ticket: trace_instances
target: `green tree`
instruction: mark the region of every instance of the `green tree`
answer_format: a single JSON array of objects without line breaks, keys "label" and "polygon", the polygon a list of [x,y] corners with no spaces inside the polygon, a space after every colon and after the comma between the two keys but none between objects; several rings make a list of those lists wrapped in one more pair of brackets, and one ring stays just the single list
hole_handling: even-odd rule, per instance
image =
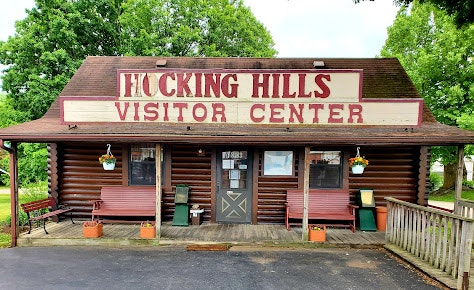
[{"label": "green tree", "polygon": [[16,34],[5,42],[0,42],[0,64],[8,65],[3,78],[3,88],[7,93],[15,110],[29,113],[29,119],[37,119],[43,115],[88,54],[89,55],[144,55],[187,56],[246,56],[271,57],[276,54],[273,41],[268,31],[255,18],[241,0],[106,0],[36,0],[36,7],[27,11],[27,18],[16,23]]},{"label": "green tree", "polygon": [[243,5],[242,0],[137,0],[133,1],[126,1],[122,7],[123,11],[120,17],[120,21],[122,29],[122,54],[135,55],[193,56],[222,57],[232,56],[237,57],[273,57],[276,53],[273,41],[269,33],[261,23],[257,21],[249,9]]},{"label": "green tree", "polygon": [[[419,0],[420,3],[426,3],[435,5],[438,8],[445,11],[449,15],[453,16],[458,27],[460,27],[474,23],[474,1],[470,0]],[[394,3],[401,5],[407,5],[415,1],[413,0],[394,0]],[[354,0],[355,4],[366,0]],[[369,1],[375,1],[371,0]]]},{"label": "green tree", "polygon": [[[47,180],[47,150],[45,144],[32,144],[26,143],[18,145],[19,175],[19,183],[23,185],[34,182]],[[9,126],[28,121],[28,114],[14,110],[12,106],[6,98],[2,94],[0,98],[0,128]],[[9,156],[7,152],[0,149],[0,169],[4,172],[9,172]],[[2,173],[0,183],[9,184],[9,176]]]},{"label": "green tree", "polygon": [[0,63],[7,66],[3,76],[3,89],[8,93],[7,97],[11,99],[15,110],[21,111],[29,114],[29,119],[37,119],[43,115],[85,58],[89,55],[117,55],[117,49],[116,40],[119,34],[116,28],[118,16],[114,5],[118,5],[117,1],[103,0],[92,1],[82,0],[77,1],[67,0],[36,0],[36,6],[27,12],[27,17],[23,20],[16,22],[16,34],[5,42],[0,42]]},{"label": "green tree", "polygon": [[[0,126],[6,126],[39,118],[44,114],[83,61],[88,55],[123,55],[194,56],[271,57],[275,56],[274,43],[269,33],[262,24],[258,22],[241,0],[68,0],[36,0],[36,6],[27,12],[26,18],[16,23],[16,34],[4,42],[0,42],[0,63],[7,66],[3,76],[3,90],[7,92],[7,97],[0,107]],[[28,164],[19,159],[20,180],[26,182],[45,177],[44,161],[35,159]],[[46,158],[46,145],[19,145],[19,158]],[[3,166],[8,165],[7,159],[2,161]]]},{"label": "green tree", "polygon": [[[380,55],[384,57],[397,57],[400,61],[438,121],[447,125],[458,126],[459,117],[466,114],[470,115],[474,109],[474,66],[471,59],[474,54],[474,24],[457,29],[452,16],[448,15],[443,11],[427,3],[421,4],[414,0],[411,7],[404,6],[399,11],[393,25],[388,28],[388,37]],[[451,188],[455,183],[456,147],[433,147],[432,152],[433,160],[440,160],[445,166],[444,188]]]}]

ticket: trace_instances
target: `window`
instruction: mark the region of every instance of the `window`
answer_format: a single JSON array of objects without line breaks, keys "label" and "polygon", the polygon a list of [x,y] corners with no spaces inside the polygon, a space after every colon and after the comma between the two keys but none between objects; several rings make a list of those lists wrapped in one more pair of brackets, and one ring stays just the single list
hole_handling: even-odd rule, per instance
[{"label": "window", "polygon": [[156,158],[155,160],[156,152],[155,145],[151,143],[146,143],[142,144],[134,144],[130,146],[129,173],[129,185],[156,185]]},{"label": "window", "polygon": [[266,176],[293,176],[293,151],[264,151],[264,161],[263,174]]},{"label": "window", "polygon": [[310,188],[341,188],[342,173],[341,151],[310,151]]}]

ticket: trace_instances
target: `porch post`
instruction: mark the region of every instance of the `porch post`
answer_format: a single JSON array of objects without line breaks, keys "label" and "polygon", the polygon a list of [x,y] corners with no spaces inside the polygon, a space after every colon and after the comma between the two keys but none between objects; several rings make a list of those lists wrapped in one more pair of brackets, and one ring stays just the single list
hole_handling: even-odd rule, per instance
[{"label": "porch post", "polygon": [[309,160],[310,150],[310,146],[306,145],[308,146],[305,146],[304,169],[304,175],[303,196],[303,209],[302,230],[302,240],[307,242],[308,238],[308,213],[309,197],[308,199],[309,193],[309,178],[310,164]]},{"label": "porch post", "polygon": [[156,239],[160,240],[161,236],[161,207],[162,201],[161,203],[162,195],[162,179],[161,181],[162,173],[162,158],[163,158],[161,150],[162,146],[158,143],[155,147],[156,173],[156,214],[155,218],[156,232]]},{"label": "porch post", "polygon": [[455,196],[454,209],[454,213],[460,215],[458,202],[460,198],[461,200],[462,194],[462,186],[463,174],[464,154],[464,145],[458,145],[458,156],[457,171],[456,173],[457,177],[455,187]]},{"label": "porch post", "polygon": [[11,142],[11,146],[7,148],[4,144],[3,140],[0,140],[0,147],[5,150],[9,152],[10,158],[10,165],[9,163],[10,171],[9,175],[10,183],[10,193],[11,215],[11,247],[16,247],[17,243],[18,231],[18,175],[17,149],[17,145],[15,142]]}]

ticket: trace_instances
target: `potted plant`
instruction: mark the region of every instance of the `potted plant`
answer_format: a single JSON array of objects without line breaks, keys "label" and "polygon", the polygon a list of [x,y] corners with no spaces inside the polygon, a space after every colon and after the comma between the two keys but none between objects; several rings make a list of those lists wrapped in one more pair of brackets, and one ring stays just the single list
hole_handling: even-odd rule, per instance
[{"label": "potted plant", "polygon": [[308,237],[309,241],[318,242],[326,242],[326,226],[324,225],[310,225],[308,226],[309,230],[308,233]]},{"label": "potted plant", "polygon": [[142,222],[140,226],[140,238],[145,239],[152,239],[156,238],[156,229],[155,222],[150,222],[146,221],[148,222]]},{"label": "potted plant", "polygon": [[97,238],[103,235],[103,225],[101,222],[97,221],[85,221],[83,225],[83,234],[84,238]]},{"label": "potted plant", "polygon": [[369,161],[363,157],[360,156],[359,151],[360,147],[357,147],[357,155],[354,157],[349,159],[349,165],[351,168],[353,174],[361,174],[364,172],[364,168],[369,164]]},{"label": "potted plant", "polygon": [[107,144],[107,153],[99,157],[99,161],[103,166],[104,170],[114,170],[116,161],[116,157],[111,153],[111,145],[109,144]]}]

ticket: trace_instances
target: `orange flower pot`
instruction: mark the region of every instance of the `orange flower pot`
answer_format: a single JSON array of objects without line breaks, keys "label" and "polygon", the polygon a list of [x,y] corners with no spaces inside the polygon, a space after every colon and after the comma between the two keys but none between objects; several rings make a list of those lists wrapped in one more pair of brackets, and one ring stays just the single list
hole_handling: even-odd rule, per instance
[{"label": "orange flower pot", "polygon": [[140,226],[140,238],[145,239],[155,239],[156,237],[156,228],[155,223],[142,223]]},{"label": "orange flower pot", "polygon": [[[316,242],[326,242],[326,226],[310,225],[309,224],[308,231],[308,237],[309,241]],[[313,227],[317,227],[320,229],[313,229]]]},{"label": "orange flower pot", "polygon": [[84,238],[98,238],[101,236],[102,236],[103,231],[103,227],[102,223],[96,223],[93,225],[92,225],[85,223],[83,226],[83,234]]},{"label": "orange flower pot", "polygon": [[376,209],[376,227],[378,231],[386,231],[387,215],[387,207],[377,206]]}]

